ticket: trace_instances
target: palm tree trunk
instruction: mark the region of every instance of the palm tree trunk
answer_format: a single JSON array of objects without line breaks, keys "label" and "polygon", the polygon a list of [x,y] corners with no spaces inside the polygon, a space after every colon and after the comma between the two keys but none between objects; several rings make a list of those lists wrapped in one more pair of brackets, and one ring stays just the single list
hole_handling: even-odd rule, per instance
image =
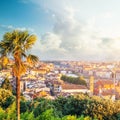
[{"label": "palm tree trunk", "polygon": [[16,109],[17,115],[16,113],[17,117],[17,120],[20,120],[20,77],[18,75],[16,78]]}]

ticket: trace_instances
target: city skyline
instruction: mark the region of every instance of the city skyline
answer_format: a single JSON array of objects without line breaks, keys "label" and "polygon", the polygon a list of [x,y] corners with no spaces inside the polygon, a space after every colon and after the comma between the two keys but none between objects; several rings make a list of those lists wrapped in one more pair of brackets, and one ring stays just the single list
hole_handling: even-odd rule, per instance
[{"label": "city skyline", "polygon": [[1,1],[0,8],[0,17],[1,15],[0,23],[0,40],[4,34],[4,33],[15,29],[23,30],[27,30],[31,33],[37,34],[38,39],[32,51],[30,51],[37,55],[43,60],[71,60],[104,61],[108,61],[113,60],[120,61],[120,53],[119,55],[120,47],[119,48],[120,41],[120,25],[119,23],[120,19],[120,14],[119,16],[120,10],[119,6],[120,0],[113,1],[115,0],[108,1],[100,0],[102,1],[90,0],[92,1],[87,0],[81,1],[83,0],[63,0],[59,1],[53,0],[43,0],[45,1],[37,0],[8,0],[4,1]]}]

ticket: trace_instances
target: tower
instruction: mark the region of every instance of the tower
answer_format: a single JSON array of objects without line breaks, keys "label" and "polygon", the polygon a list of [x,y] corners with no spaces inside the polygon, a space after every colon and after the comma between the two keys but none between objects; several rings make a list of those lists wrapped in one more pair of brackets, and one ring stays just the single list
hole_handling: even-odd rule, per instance
[{"label": "tower", "polygon": [[94,84],[94,76],[90,76],[89,83],[90,87],[89,85],[90,89],[91,96],[92,94],[93,96]]}]

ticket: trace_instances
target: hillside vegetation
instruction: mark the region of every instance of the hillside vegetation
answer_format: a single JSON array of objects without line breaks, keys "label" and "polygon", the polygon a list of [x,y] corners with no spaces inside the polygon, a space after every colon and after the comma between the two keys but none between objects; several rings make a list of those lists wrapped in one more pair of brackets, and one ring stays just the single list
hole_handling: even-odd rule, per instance
[{"label": "hillside vegetation", "polygon": [[[120,118],[120,101],[116,101],[114,102],[109,100],[105,100],[98,97],[90,97],[87,95],[84,94],[80,94],[76,96],[62,97],[58,97],[57,99],[53,100],[46,99],[42,98],[38,98],[32,101],[26,101],[22,96],[21,99],[21,120],[119,120]],[[1,93],[0,91],[0,120],[16,120],[16,114],[15,98],[10,91],[2,89],[0,89]],[[4,96],[3,94],[4,91]]]}]

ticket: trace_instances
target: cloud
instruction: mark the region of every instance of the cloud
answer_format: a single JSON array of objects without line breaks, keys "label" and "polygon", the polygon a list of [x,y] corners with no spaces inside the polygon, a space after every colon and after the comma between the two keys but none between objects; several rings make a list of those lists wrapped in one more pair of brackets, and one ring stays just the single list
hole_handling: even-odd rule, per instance
[{"label": "cloud", "polygon": [[81,60],[116,60],[120,59],[120,57],[119,53],[120,49],[119,44],[120,46],[119,32],[116,34],[112,34],[113,30],[108,30],[110,29],[109,25],[112,23],[111,19],[113,19],[113,13],[108,10],[103,14],[103,10],[101,13],[92,15],[87,19],[83,18],[87,16],[81,15],[81,11],[82,7],[81,5],[81,1],[77,0],[73,1],[74,0],[62,0],[59,2],[55,0],[46,0],[42,1],[36,0],[29,0],[31,1],[39,6],[42,6],[46,11],[50,11],[54,20],[53,29],[51,32],[49,31],[44,34],[40,39],[41,40],[37,42],[36,47],[40,52],[38,54],[45,59],[60,59]]},{"label": "cloud", "polygon": [[92,57],[96,54],[93,52],[97,51],[99,52],[98,44],[99,45],[101,41],[101,39],[97,38],[98,37],[91,32],[92,31],[87,30],[87,26],[83,23],[75,19],[74,16],[73,11],[72,14],[70,9],[65,9],[67,10],[66,13],[68,13],[64,16],[59,15],[55,15],[55,21],[54,25],[53,30],[54,31],[46,33],[42,36],[41,45],[41,51],[45,50],[43,51],[45,52],[41,53],[47,56],[48,54],[48,58],[47,59],[53,58],[54,59],[75,59],[82,59],[86,58],[91,59],[91,55]]},{"label": "cloud", "polygon": [[11,25],[5,26],[7,25],[0,25],[0,28],[5,30],[9,30],[13,29],[13,26]]},{"label": "cloud", "polygon": [[43,41],[41,41],[45,48],[45,50],[54,49],[58,49],[59,48],[62,41],[61,40],[59,36],[53,33],[47,33],[42,36]]},{"label": "cloud", "polygon": [[23,31],[27,30],[31,32],[34,32],[34,29],[30,28],[20,27],[15,27],[11,25],[0,25],[0,29],[3,29],[5,31],[15,30],[19,30]]}]

